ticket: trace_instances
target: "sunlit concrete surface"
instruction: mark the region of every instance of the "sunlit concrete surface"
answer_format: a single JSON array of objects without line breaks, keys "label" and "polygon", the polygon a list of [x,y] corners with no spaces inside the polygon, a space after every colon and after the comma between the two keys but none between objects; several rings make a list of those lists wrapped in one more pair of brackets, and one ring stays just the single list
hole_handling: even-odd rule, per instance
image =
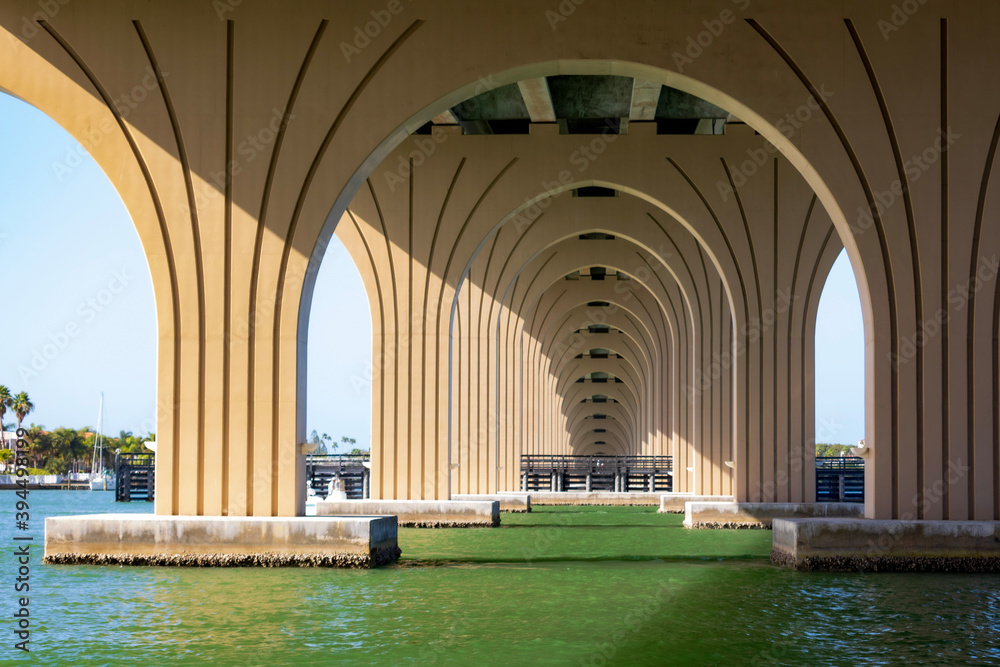
[{"label": "sunlit concrete surface", "polygon": [[864,516],[864,506],[859,503],[749,503],[727,502],[687,502],[685,506],[685,515],[684,526],[688,528],[771,528],[773,519],[783,517],[836,517],[859,518]]},{"label": "sunlit concrete surface", "polygon": [[317,516],[395,515],[400,526],[415,527],[494,527],[500,525],[500,501],[415,500],[365,500],[318,501],[316,507]]},{"label": "sunlit concrete surface", "polygon": [[685,504],[691,502],[734,502],[733,496],[698,496],[691,494],[660,494],[660,505],[658,513],[674,513],[681,514],[685,513]]},{"label": "sunlit concrete surface", "polygon": [[550,505],[612,505],[629,506],[659,506],[662,493],[630,492],[533,492],[531,494],[532,504],[537,506]]},{"label": "sunlit concrete surface", "polygon": [[133,514],[100,514],[65,517],[50,517],[45,520],[45,562],[63,564],[247,566],[292,566],[305,565],[368,568],[392,562],[401,555],[397,543],[397,520],[391,516],[309,518],[164,516]]},{"label": "sunlit concrete surface", "polygon": [[1000,521],[926,521],[846,519],[795,519],[774,519],[772,562],[799,570],[986,572],[1000,572]]},{"label": "sunlit concrete surface", "polygon": [[500,494],[452,494],[451,500],[462,501],[499,501],[500,512],[524,513],[531,511],[531,498],[530,494],[524,493],[504,493]]}]

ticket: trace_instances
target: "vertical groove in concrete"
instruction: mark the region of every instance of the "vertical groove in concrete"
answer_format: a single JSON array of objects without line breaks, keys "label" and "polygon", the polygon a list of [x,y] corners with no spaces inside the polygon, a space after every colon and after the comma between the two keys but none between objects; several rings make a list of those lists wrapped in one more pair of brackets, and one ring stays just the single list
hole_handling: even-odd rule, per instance
[{"label": "vertical groove in concrete", "polygon": [[[776,304],[778,289],[778,228],[779,224],[778,169],[778,159],[772,159],[773,171],[772,191],[773,195],[773,215],[772,284],[771,307],[775,313],[775,330],[771,333],[772,343],[772,363],[775,367],[772,377],[773,395],[772,413],[773,427],[773,459],[775,471],[779,468],[778,445],[778,411],[779,397],[777,364],[778,356],[777,342],[778,314]],[[786,480],[790,480],[790,458],[786,453]],[[778,487],[776,474],[775,485]],[[790,424],[790,420],[786,420],[786,424]],[[771,500],[780,500],[776,497]],[[787,490],[788,481],[785,485]],[[790,373],[790,369],[785,370]]]},{"label": "vertical groove in concrete", "polygon": [[[940,272],[941,306],[942,312],[947,312],[949,306],[947,299],[950,278],[949,259],[949,151],[945,150],[941,155],[941,268]],[[942,338],[942,437],[941,453],[942,469],[946,471],[950,456],[950,358],[950,318],[945,318],[941,324]],[[940,18],[940,105],[941,129],[947,131],[949,126],[948,55],[948,33],[947,18]],[[941,503],[943,519],[949,519],[950,491],[949,484],[944,480]],[[995,508],[995,518],[1000,518],[1000,514]]]}]

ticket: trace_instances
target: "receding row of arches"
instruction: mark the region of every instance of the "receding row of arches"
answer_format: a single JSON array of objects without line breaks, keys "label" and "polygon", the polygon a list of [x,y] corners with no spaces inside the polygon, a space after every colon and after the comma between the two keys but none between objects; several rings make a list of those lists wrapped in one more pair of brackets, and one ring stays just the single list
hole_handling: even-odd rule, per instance
[{"label": "receding row of arches", "polygon": [[[737,122],[724,135],[661,135],[652,124],[634,123],[610,142],[600,135],[561,134],[552,125],[531,125],[529,135],[496,137],[463,135],[457,128],[434,128],[445,136],[432,156],[410,167],[405,185],[370,177],[345,214],[336,232],[367,277],[375,334],[376,366],[385,369],[373,385],[374,492],[386,497],[430,496],[435,484],[447,484],[453,493],[518,489],[520,454],[568,454],[669,455],[675,457],[675,489],[706,494],[732,495],[735,474],[754,481],[754,496],[760,500],[805,501],[813,491],[813,348],[811,336],[824,277],[842,248],[814,194],[789,164],[776,156],[760,174],[737,187],[729,165],[768,144]],[[557,188],[540,188],[565,166],[582,143],[604,142],[599,158]],[[449,479],[428,480],[423,471],[447,456]],[[406,141],[383,163],[393,165],[411,155],[414,145]]]}]

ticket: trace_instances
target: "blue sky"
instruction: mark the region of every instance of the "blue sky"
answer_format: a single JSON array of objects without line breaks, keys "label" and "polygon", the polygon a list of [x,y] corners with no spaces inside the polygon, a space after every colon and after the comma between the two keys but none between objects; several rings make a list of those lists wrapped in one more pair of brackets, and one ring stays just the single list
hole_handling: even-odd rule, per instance
[{"label": "blue sky", "polygon": [[[5,305],[0,333],[0,381],[14,392],[27,390],[37,408],[26,420],[49,428],[95,426],[100,395],[104,393],[104,432],[116,434],[122,430],[143,434],[155,429],[156,319],[152,286],[141,244],[124,205],[101,170],[73,138],[42,113],[12,97],[0,93],[0,269]],[[371,356],[371,317],[361,278],[343,246],[335,238],[318,273],[309,330],[307,408],[307,432],[315,429],[336,439],[353,436],[363,448],[370,444],[370,386],[366,383]],[[863,335],[857,289],[845,255],[836,262],[821,299],[817,328],[816,410],[818,435],[827,434],[829,442],[853,442],[863,437]],[[356,326],[337,326],[347,320]]]}]

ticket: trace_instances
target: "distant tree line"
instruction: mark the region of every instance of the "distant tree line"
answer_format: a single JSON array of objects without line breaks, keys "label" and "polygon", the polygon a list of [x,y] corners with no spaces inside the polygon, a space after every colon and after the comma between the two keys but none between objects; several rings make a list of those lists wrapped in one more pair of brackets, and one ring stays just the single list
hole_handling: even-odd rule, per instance
[{"label": "distant tree line", "polygon": [[344,453],[352,455],[359,455],[368,453],[368,451],[353,446],[350,451],[346,451],[348,447],[356,444],[356,439],[345,436],[342,437],[339,443],[334,441],[332,437],[325,433],[321,435],[314,429],[311,433],[307,442],[316,445],[313,453],[320,454],[329,454],[336,453],[342,443],[344,446]]},{"label": "distant tree line", "polygon": [[[46,432],[44,426],[32,424],[27,427],[24,439],[27,444],[26,453],[33,469],[39,469],[51,474],[63,474],[73,471],[90,472],[97,433],[88,427],[79,429],[61,428]],[[124,453],[152,453],[143,443],[154,438],[153,434],[143,437],[135,436],[131,431],[121,431],[118,437],[103,436],[103,468],[113,468],[116,449]],[[25,418],[35,407],[26,392],[12,393],[5,385],[0,385],[0,424],[3,430],[14,430],[14,424],[4,424],[3,420],[9,410],[17,417],[16,429],[21,429]],[[9,449],[0,449],[0,465],[5,471],[13,459],[13,452]],[[102,465],[94,462],[99,469]]]},{"label": "distant tree line", "polygon": [[153,453],[144,445],[145,441],[154,440],[153,433],[144,437],[136,436],[131,431],[120,431],[119,437],[103,436],[102,462],[93,462],[96,434],[88,426],[80,429],[60,428],[47,432],[43,426],[32,424],[27,429],[24,439],[28,443],[27,454],[32,468],[41,469],[50,474],[65,474],[71,472],[92,472],[92,465],[96,468],[113,468],[117,449],[122,453]]},{"label": "distant tree line", "polygon": [[852,456],[850,450],[853,445],[837,444],[816,444],[816,457],[831,457]]}]

